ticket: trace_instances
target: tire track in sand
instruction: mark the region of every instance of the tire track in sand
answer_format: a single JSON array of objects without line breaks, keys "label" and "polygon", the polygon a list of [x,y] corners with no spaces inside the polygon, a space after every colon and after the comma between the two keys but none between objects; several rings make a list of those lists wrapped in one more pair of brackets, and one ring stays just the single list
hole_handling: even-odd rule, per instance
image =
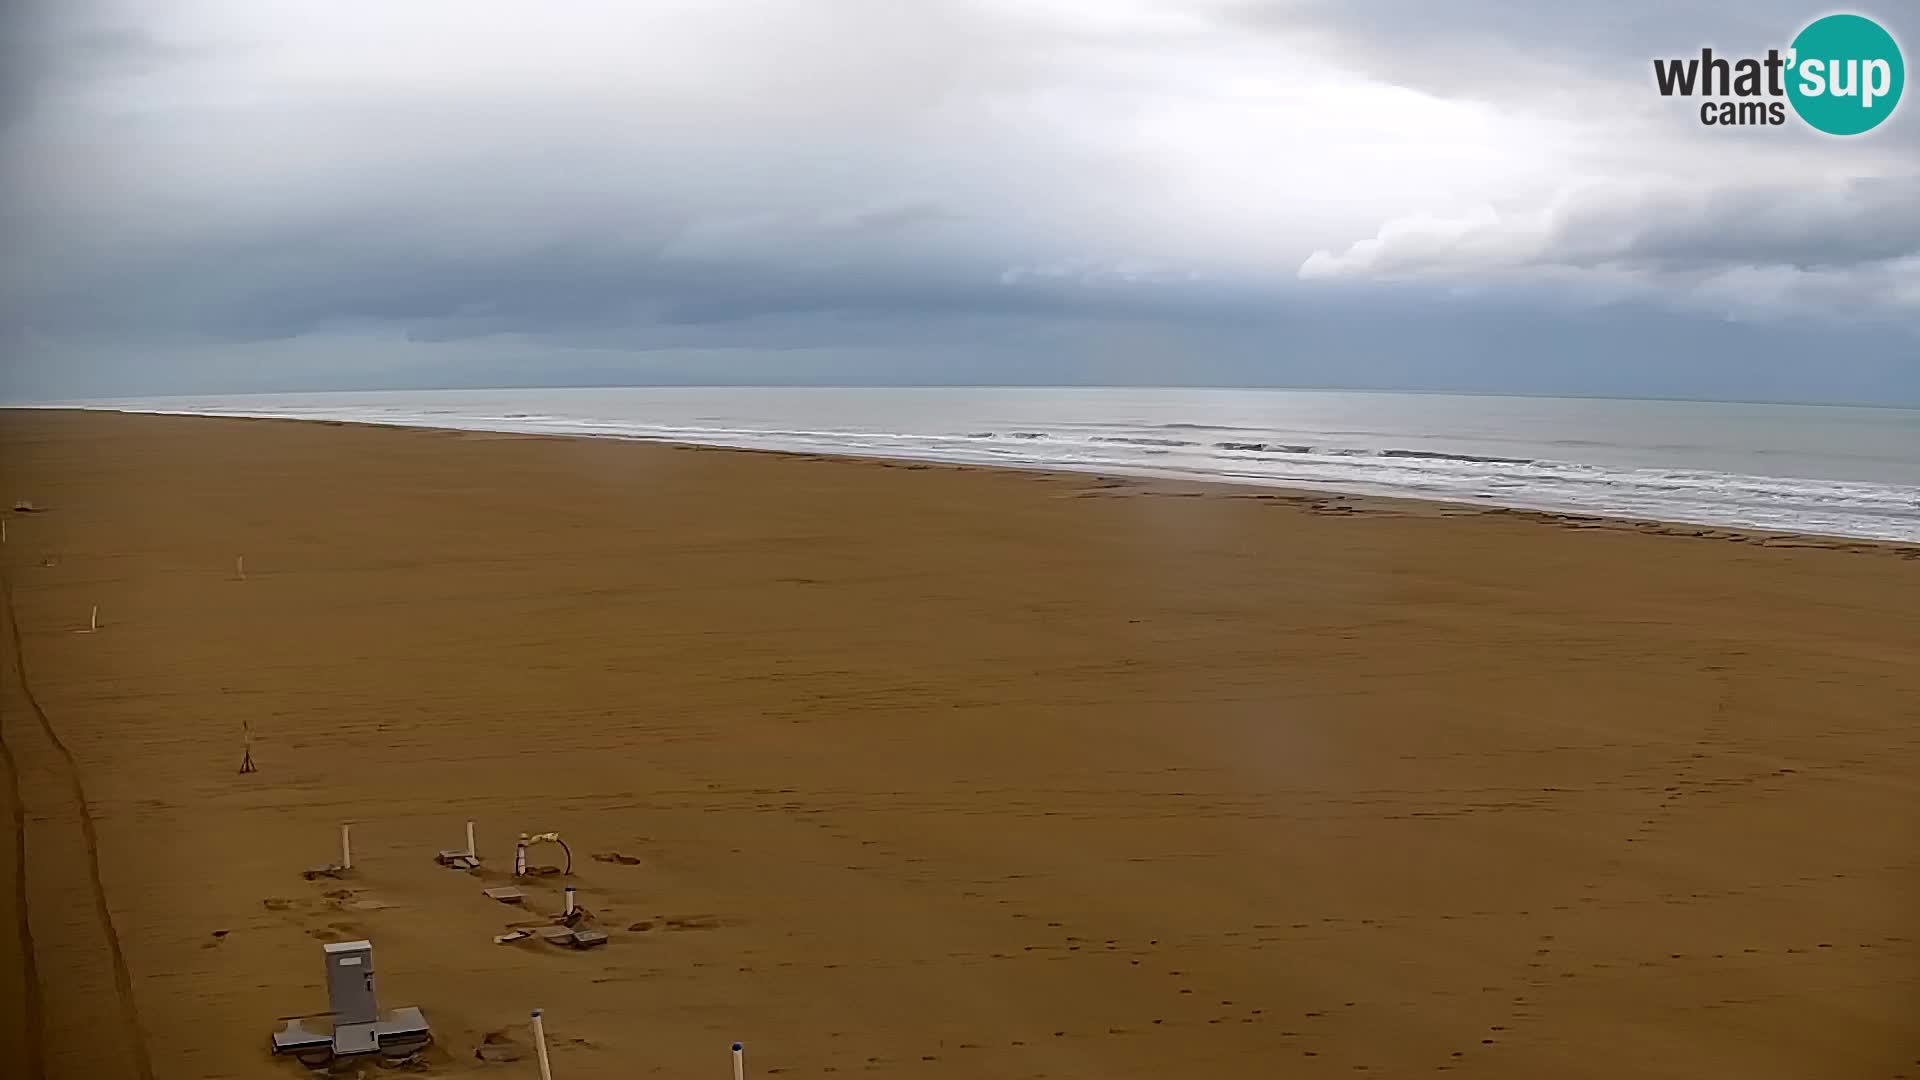
[{"label": "tire track in sand", "polygon": [[[90,890],[95,916],[109,955],[126,1045],[139,1080],[155,1080],[150,1057],[142,1035],[130,975],[107,902],[99,865],[97,832],[75,757],[60,737],[31,689],[14,601],[11,575],[0,565],[0,606],[7,623],[7,645],[21,695],[37,723],[38,730],[58,759],[77,814],[77,822],[84,842]],[[21,856],[19,882],[22,921],[27,917],[24,902],[27,886],[25,851],[25,818],[16,759],[10,749],[7,754],[11,793],[16,802],[16,850]],[[34,981],[31,1001],[40,1001],[41,989],[33,956],[31,926],[21,926],[22,943],[29,948],[27,963]],[[36,1019],[29,1039],[44,1071],[45,1045],[41,1028],[44,1012]]]},{"label": "tire track in sand", "polygon": [[[20,960],[24,1069],[29,1080],[42,1080],[45,1076],[42,1036],[44,1013],[28,904],[26,848],[26,816],[17,763],[6,740],[7,714],[4,691],[0,689],[0,767],[5,768],[12,835],[14,886],[13,903]],[[13,657],[9,654],[7,670],[17,671]]]}]

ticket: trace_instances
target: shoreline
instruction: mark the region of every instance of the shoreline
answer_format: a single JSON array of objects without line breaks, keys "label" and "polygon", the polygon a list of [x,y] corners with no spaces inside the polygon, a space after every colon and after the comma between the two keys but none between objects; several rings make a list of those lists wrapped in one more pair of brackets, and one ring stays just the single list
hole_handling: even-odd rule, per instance
[{"label": "shoreline", "polygon": [[614,434],[548,433],[379,421],[55,405],[0,405],[0,415],[8,411],[174,417],[257,422],[277,422],[519,438],[608,441],[725,452],[853,462],[881,462],[893,467],[996,471],[1091,478],[1128,484],[1182,485],[1244,498],[1254,491],[1296,504],[1335,501],[1358,503],[1376,510],[1454,512],[1454,516],[1503,515],[1569,528],[1628,531],[1776,547],[1795,547],[1794,541],[1818,541],[1818,547],[1866,552],[1883,550],[1902,558],[1920,559],[1920,541],[1895,540],[1836,533],[1767,529],[1662,518],[1590,513],[1516,501],[1467,501],[1371,491],[1363,487],[1312,487],[1190,475],[1171,469],[1163,473],[957,461],[848,452],[794,450]]}]

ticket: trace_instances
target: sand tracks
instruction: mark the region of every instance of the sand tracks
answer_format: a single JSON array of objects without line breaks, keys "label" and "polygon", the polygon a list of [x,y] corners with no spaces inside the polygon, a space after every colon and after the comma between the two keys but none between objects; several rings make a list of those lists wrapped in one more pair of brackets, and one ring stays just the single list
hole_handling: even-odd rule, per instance
[{"label": "sand tracks", "polygon": [[26,1011],[23,1051],[29,1076],[152,1080],[153,1073],[138,1021],[131,981],[101,882],[95,826],[76,761],[33,694],[15,618],[10,578],[0,571],[0,606],[6,620],[4,701],[0,701],[0,741],[4,741],[12,840],[13,912]]}]

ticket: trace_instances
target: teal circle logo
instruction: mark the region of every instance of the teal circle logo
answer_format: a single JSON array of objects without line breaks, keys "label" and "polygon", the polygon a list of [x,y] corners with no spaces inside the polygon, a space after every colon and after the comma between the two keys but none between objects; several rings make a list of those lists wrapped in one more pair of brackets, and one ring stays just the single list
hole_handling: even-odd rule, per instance
[{"label": "teal circle logo", "polygon": [[1893,37],[1875,21],[1856,14],[1836,14],[1820,18],[1802,29],[1792,42],[1787,95],[1796,113],[1808,124],[1821,132],[1841,136],[1857,135],[1875,128],[1891,114],[1901,98],[1905,74],[1902,54]]}]

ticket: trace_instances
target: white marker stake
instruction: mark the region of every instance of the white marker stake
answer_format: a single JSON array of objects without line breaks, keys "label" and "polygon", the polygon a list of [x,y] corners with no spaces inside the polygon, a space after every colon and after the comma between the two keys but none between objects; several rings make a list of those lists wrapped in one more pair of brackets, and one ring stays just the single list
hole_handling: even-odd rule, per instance
[{"label": "white marker stake", "polygon": [[744,1080],[744,1052],[742,1043],[736,1042],[732,1044],[732,1056],[734,1080]]},{"label": "white marker stake", "polygon": [[522,834],[516,844],[513,873],[516,878],[525,876],[527,868],[526,856],[527,838],[526,834]]},{"label": "white marker stake", "polygon": [[98,605],[93,605],[90,614],[90,619],[89,632],[95,632],[98,628]]},{"label": "white marker stake", "polygon": [[573,915],[576,909],[575,892],[575,887],[570,885],[565,887],[564,896],[565,907],[564,910],[564,915],[569,917]]},{"label": "white marker stake", "polygon": [[246,580],[244,569],[244,556],[236,556],[236,579],[242,581]]},{"label": "white marker stake", "polygon": [[351,857],[350,824],[342,824],[340,829],[341,849],[341,869],[351,869],[352,865]]},{"label": "white marker stake", "polygon": [[540,1073],[542,1080],[552,1080],[541,1010],[534,1009],[530,1017]]},{"label": "white marker stake", "polygon": [[474,822],[469,819],[466,823],[466,852],[469,857],[477,857],[477,852],[475,844],[475,839]]}]

